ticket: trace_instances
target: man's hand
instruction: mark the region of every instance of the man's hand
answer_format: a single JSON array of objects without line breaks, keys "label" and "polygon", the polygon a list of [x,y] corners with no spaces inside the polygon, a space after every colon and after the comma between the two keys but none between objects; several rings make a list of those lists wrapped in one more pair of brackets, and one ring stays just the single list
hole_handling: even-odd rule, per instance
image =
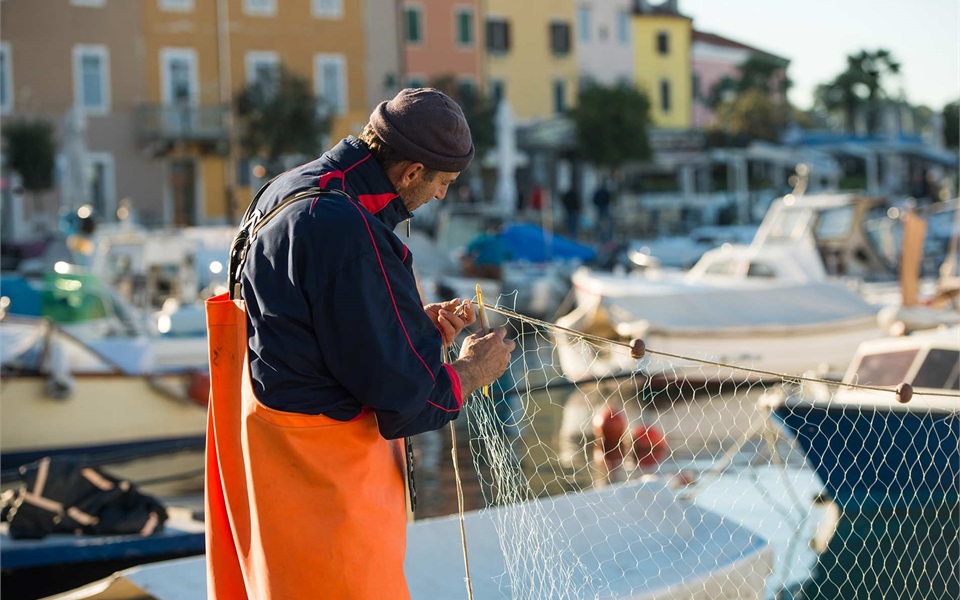
[{"label": "man's hand", "polygon": [[475,311],[470,300],[462,300],[462,303],[459,298],[440,303],[427,304],[424,309],[441,333],[444,346],[451,345],[463,328],[474,323],[476,319]]},{"label": "man's hand", "polygon": [[506,328],[498,328],[486,333],[480,332],[473,334],[466,338],[461,348],[459,357],[452,365],[460,378],[462,391],[464,398],[480,387],[491,384],[504,373],[509,364],[510,354],[515,347],[515,341],[506,338]]}]

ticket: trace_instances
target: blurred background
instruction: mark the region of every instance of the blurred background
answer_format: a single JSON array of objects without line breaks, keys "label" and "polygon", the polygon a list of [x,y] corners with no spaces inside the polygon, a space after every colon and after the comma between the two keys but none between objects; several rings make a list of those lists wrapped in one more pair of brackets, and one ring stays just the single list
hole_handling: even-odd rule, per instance
[{"label": "blurred background", "polygon": [[[583,234],[591,234],[599,211],[590,200],[607,177],[626,218],[640,234],[682,232],[692,226],[757,222],[773,196],[783,193],[797,162],[809,164],[812,188],[853,188],[933,200],[955,196],[960,85],[959,7],[951,0],[925,0],[881,7],[867,0],[787,2],[677,0],[655,3],[642,0],[436,0],[413,2],[388,0],[7,0],[0,3],[0,125],[3,129],[2,230],[4,245],[32,241],[70,227],[78,209],[99,224],[129,219],[146,226],[233,225],[260,184],[277,172],[318,154],[345,135],[358,133],[373,107],[403,87],[429,85],[444,89],[462,103],[472,125],[479,156],[447,201],[491,203],[507,216],[546,209],[563,220],[565,191]],[[431,226],[430,214],[417,222]]]}]

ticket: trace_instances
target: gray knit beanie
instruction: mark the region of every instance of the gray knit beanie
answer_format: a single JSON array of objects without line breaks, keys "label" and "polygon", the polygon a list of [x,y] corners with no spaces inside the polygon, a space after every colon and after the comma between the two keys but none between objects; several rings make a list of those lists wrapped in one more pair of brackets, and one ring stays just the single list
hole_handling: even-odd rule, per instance
[{"label": "gray knit beanie", "polygon": [[428,168],[445,172],[461,172],[470,164],[475,152],[469,127],[461,109],[457,103],[439,90],[428,88],[402,89],[392,100],[380,103],[370,116],[370,124],[375,132],[384,142],[409,160],[422,163]]}]

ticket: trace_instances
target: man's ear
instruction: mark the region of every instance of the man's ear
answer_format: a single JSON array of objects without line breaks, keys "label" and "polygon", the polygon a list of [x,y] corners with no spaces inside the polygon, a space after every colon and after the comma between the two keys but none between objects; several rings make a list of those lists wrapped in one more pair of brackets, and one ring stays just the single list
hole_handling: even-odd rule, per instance
[{"label": "man's ear", "polygon": [[408,162],[404,166],[398,167],[399,175],[396,186],[398,190],[405,189],[416,183],[418,179],[422,174],[425,168],[424,163],[414,162]]}]

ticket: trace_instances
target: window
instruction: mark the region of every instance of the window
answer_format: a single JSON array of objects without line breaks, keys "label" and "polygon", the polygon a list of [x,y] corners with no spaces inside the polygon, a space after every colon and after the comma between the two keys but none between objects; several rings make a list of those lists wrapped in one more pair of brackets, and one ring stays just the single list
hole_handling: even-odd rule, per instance
[{"label": "window", "polygon": [[670,112],[670,84],[669,80],[663,79],[660,83],[660,107],[663,112]]},{"label": "window", "polygon": [[494,104],[498,106],[500,102],[506,98],[506,85],[504,81],[500,80],[494,80],[491,84],[491,94]]},{"label": "window", "polygon": [[457,86],[458,100],[462,103],[467,98],[472,98],[476,97],[476,83],[471,79],[458,79]]},{"label": "window", "polygon": [[312,0],[311,4],[312,16],[320,18],[338,19],[343,17],[343,4],[342,0]]},{"label": "window", "polygon": [[11,50],[8,42],[0,42],[0,114],[6,113],[12,111],[13,107],[13,94],[12,73]]},{"label": "window", "polygon": [[510,47],[510,30],[509,23],[504,19],[488,19],[486,25],[486,42],[487,50],[494,53],[505,53],[509,51]]},{"label": "window", "polygon": [[280,61],[278,55],[274,52],[248,52],[245,57],[246,65],[246,81],[248,85],[256,85],[261,87],[270,93],[276,91],[279,80]]},{"label": "window", "polygon": [[589,7],[580,7],[577,12],[577,22],[578,34],[580,42],[586,43],[590,41],[591,37],[591,13]]},{"label": "window", "polygon": [[425,79],[422,75],[408,75],[407,80],[407,87],[413,88],[417,88],[424,87],[424,83]]},{"label": "window", "polygon": [[554,56],[565,56],[570,53],[571,40],[570,39],[570,28],[569,24],[560,22],[555,22],[550,24],[550,39],[551,51]]},{"label": "window", "polygon": [[418,44],[423,42],[422,17],[422,9],[418,6],[409,6],[405,8],[405,20],[406,42],[411,43]]},{"label": "window", "polygon": [[657,36],[657,50],[660,55],[667,55],[669,52],[669,39],[667,31],[660,31]]},{"label": "window", "polygon": [[272,16],[276,14],[276,0],[244,0],[243,5],[244,12],[249,15],[262,16]]},{"label": "window", "polygon": [[114,160],[112,154],[101,152],[89,152],[88,156],[89,166],[89,200],[94,209],[96,215],[109,219],[116,211]]},{"label": "window", "polygon": [[82,108],[89,114],[107,114],[110,109],[109,58],[107,46],[98,45],[76,45],[73,50],[73,67],[75,103]]},{"label": "window", "polygon": [[167,105],[197,105],[197,72],[196,68],[197,60],[196,53],[193,49],[173,48],[165,48],[160,51],[161,67],[161,94],[162,102]]},{"label": "window", "polygon": [[921,365],[913,382],[913,387],[923,388],[958,389],[958,375],[960,375],[960,354],[955,350],[932,348]]},{"label": "window", "polygon": [[70,0],[70,5],[80,7],[101,7],[105,6],[106,0]]},{"label": "window", "polygon": [[553,83],[553,93],[554,111],[557,113],[563,113],[565,110],[565,96],[566,86],[564,81],[560,80],[555,80]]},{"label": "window", "polygon": [[342,115],[347,109],[346,60],[344,56],[339,54],[316,54],[314,60],[314,81],[315,93],[320,101],[322,114]]},{"label": "window", "polygon": [[629,21],[630,17],[627,11],[622,10],[617,12],[617,39],[622,44],[628,44],[630,40],[629,31]]},{"label": "window", "polygon": [[700,87],[701,87],[700,81],[701,82],[698,72],[693,71],[691,84],[692,90],[692,97],[694,100],[698,100],[702,98]]},{"label": "window", "polygon": [[158,7],[160,11],[179,12],[192,12],[194,9],[194,0],[158,0]]},{"label": "window", "polygon": [[776,278],[776,270],[772,265],[761,262],[752,262],[748,265],[747,278]]},{"label": "window", "polygon": [[856,374],[855,381],[861,385],[886,386],[893,386],[904,381],[919,352],[916,348],[908,350],[864,355],[854,370]]},{"label": "window", "polygon": [[473,11],[468,8],[461,8],[456,10],[455,15],[456,43],[461,46],[472,46],[474,42],[473,19]]}]

